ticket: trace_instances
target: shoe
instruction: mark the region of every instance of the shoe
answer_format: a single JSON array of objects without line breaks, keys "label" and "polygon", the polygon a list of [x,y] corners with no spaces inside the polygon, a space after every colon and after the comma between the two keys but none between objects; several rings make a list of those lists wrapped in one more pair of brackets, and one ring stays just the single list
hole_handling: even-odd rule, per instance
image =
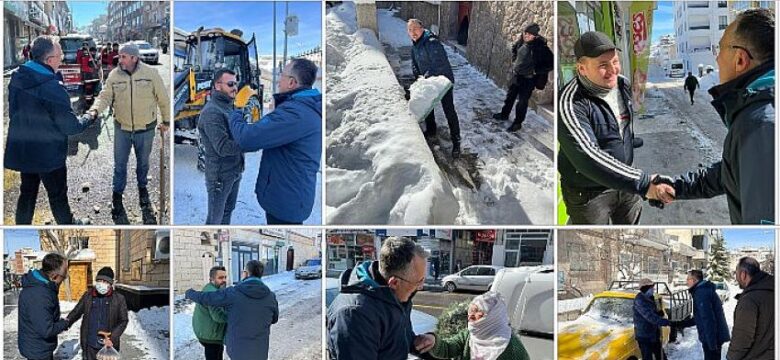
[{"label": "shoe", "polygon": [[514,123],[506,130],[509,132],[515,132],[522,129],[522,123]]},{"label": "shoe", "polygon": [[125,213],[125,209],[123,205],[123,193],[113,192],[112,197],[112,209],[111,213],[113,217],[117,216],[123,213]]},{"label": "shoe", "polygon": [[437,137],[437,133],[434,129],[434,131],[424,131],[423,134],[425,139],[430,142],[431,141],[435,140]]},{"label": "shoe", "polygon": [[452,155],[453,159],[459,159],[461,154],[461,150],[460,143],[454,141],[452,151]]},{"label": "shoe", "polygon": [[148,189],[144,187],[140,187],[138,190],[139,196],[139,202],[140,206],[142,209],[149,208],[151,205],[151,201],[150,201]]},{"label": "shoe", "polygon": [[497,113],[492,115],[492,118],[498,120],[508,120],[508,116],[504,115],[500,113]]}]

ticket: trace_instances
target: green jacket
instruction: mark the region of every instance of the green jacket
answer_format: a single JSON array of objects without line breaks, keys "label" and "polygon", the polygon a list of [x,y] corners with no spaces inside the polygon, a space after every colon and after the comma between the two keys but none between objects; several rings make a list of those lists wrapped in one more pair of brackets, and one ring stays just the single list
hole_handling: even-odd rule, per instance
[{"label": "green jacket", "polygon": [[[431,352],[434,357],[447,359],[464,360],[471,360],[469,341],[470,335],[469,330],[465,329],[451,337],[444,339],[437,337],[435,345]],[[504,351],[498,358],[498,360],[530,360],[529,356],[520,340],[517,336],[512,336],[508,345]]]},{"label": "green jacket", "polygon": [[[227,313],[224,308],[207,306],[198,304],[195,308],[192,320],[192,324],[195,335],[200,342],[212,344],[223,344],[227,322]],[[209,283],[203,287],[202,292],[214,292],[220,290],[211,283]]]}]

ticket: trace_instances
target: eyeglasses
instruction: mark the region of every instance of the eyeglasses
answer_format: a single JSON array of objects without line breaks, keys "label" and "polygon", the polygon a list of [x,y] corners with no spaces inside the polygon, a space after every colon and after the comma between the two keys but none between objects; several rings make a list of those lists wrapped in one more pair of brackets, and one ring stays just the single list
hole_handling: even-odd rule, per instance
[{"label": "eyeglasses", "polygon": [[231,87],[236,87],[238,85],[237,81],[233,81],[223,82],[221,81],[217,83],[219,83],[227,85],[227,86],[233,88]]},{"label": "eyeglasses", "polygon": [[415,285],[415,287],[419,287],[424,281],[425,280],[424,278],[416,282],[410,281],[399,276],[395,275],[393,276],[401,280],[410,284]]}]

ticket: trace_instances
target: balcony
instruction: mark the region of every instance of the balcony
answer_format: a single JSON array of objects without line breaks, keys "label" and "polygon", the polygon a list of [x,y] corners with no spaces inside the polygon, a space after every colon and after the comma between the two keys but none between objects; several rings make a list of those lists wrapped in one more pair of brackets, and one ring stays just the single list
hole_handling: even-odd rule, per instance
[{"label": "balcony", "polygon": [[686,3],[688,9],[694,9],[709,8],[710,6],[709,2],[707,1],[691,1]]}]

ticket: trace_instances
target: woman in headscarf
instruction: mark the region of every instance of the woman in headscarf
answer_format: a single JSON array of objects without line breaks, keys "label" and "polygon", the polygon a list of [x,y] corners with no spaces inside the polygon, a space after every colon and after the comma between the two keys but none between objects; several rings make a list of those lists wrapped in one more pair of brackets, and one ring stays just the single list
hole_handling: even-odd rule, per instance
[{"label": "woman in headscarf", "polygon": [[514,335],[511,328],[506,305],[498,293],[488,292],[473,299],[468,309],[468,329],[465,329],[451,337],[444,339],[437,337],[430,355],[439,358],[462,360],[530,360],[529,356],[519,338]]}]

